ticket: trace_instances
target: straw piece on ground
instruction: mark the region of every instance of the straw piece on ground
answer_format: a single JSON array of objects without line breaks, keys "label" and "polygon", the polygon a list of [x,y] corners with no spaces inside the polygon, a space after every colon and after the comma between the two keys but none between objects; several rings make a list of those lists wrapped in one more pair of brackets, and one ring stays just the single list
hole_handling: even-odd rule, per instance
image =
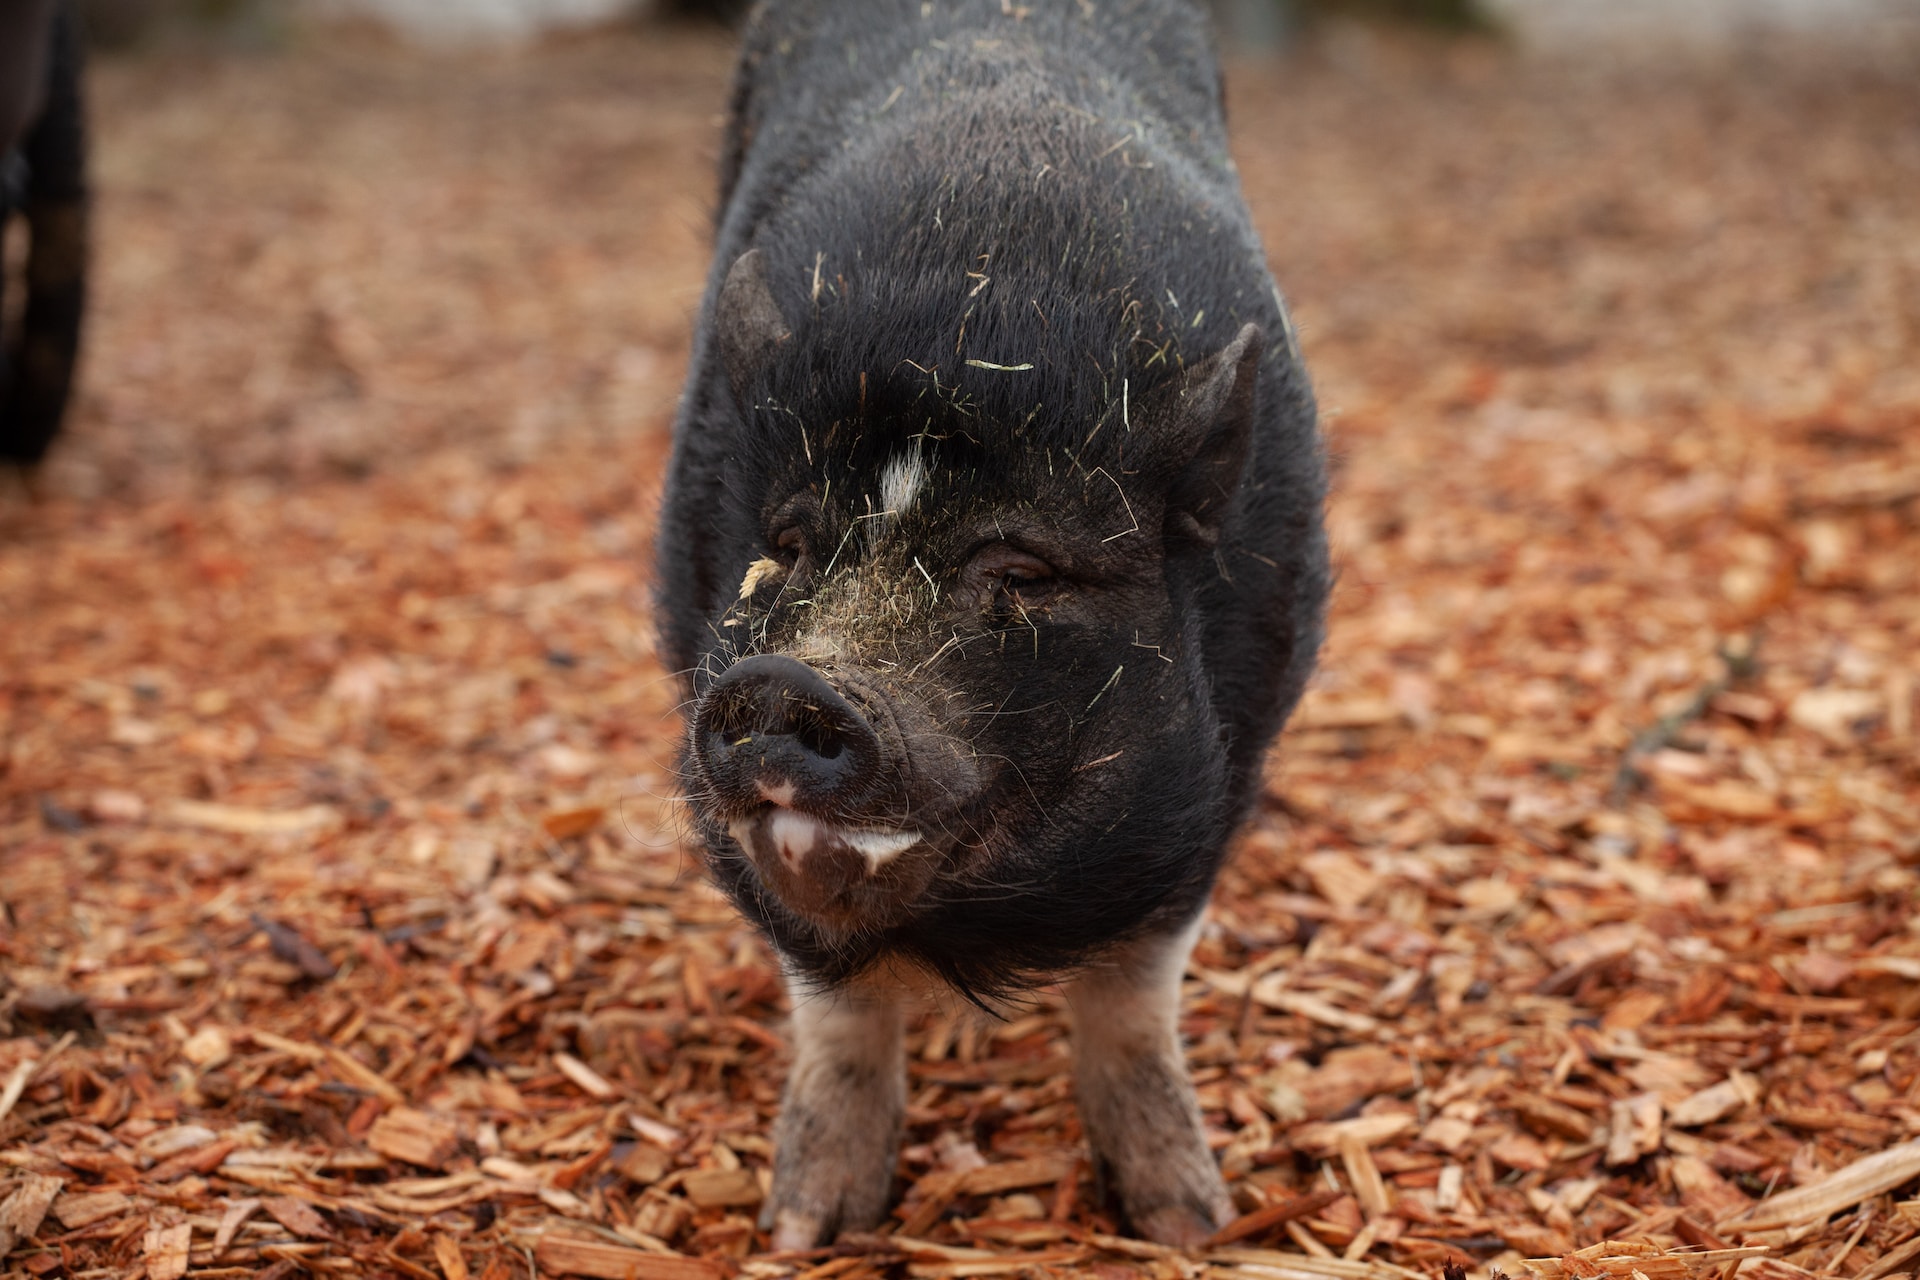
[{"label": "straw piece on ground", "polygon": [[552,1056],[555,1067],[573,1083],[593,1098],[604,1101],[612,1099],[618,1095],[616,1088],[599,1073],[578,1058],[563,1052],[557,1052]]},{"label": "straw piece on ground", "polygon": [[686,1174],[682,1183],[689,1199],[699,1208],[742,1207],[757,1204],[762,1198],[760,1183],[752,1170],[744,1168],[697,1170]]},{"label": "straw piece on ground", "polygon": [[409,1107],[400,1107],[380,1117],[367,1133],[367,1145],[380,1154],[418,1166],[437,1169],[443,1168],[459,1148],[458,1126],[451,1119]]},{"label": "straw piece on ground", "polygon": [[27,1083],[39,1064],[39,1059],[26,1059],[17,1064],[10,1073],[4,1086],[0,1086],[0,1120],[4,1120],[11,1111],[23,1093]]},{"label": "straw piece on ground", "polygon": [[1545,1280],[1561,1280],[1566,1276],[1591,1277],[1602,1275],[1623,1279],[1643,1274],[1650,1280],[1678,1280],[1704,1270],[1738,1264],[1746,1259],[1765,1256],[1771,1251],[1763,1245],[1727,1249],[1686,1252],[1664,1252],[1649,1244],[1614,1241],[1605,1241],[1579,1251],[1572,1266],[1563,1258],[1531,1258],[1527,1265]]},{"label": "straw piece on ground", "polygon": [[990,1165],[968,1171],[959,1180],[958,1193],[964,1195],[996,1195],[1012,1190],[1058,1182],[1073,1170],[1077,1157],[1071,1153],[1027,1158]]},{"label": "straw piece on ground", "polygon": [[1738,1110],[1759,1100],[1761,1091],[1757,1082],[1744,1072],[1734,1070],[1727,1080],[1698,1091],[1676,1103],[1668,1112],[1668,1123],[1678,1127],[1697,1127],[1718,1121]]},{"label": "straw piece on ground", "polygon": [[615,1244],[570,1233],[550,1231],[541,1235],[534,1249],[535,1259],[542,1270],[560,1274],[594,1277],[603,1280],[720,1280],[722,1273],[717,1265],[703,1259],[662,1255],[626,1245]]},{"label": "straw piece on ground", "polygon": [[52,1213],[67,1230],[77,1230],[101,1221],[120,1216],[134,1207],[136,1203],[132,1197],[117,1191],[103,1191],[94,1193],[61,1195],[53,1204]]},{"label": "straw piece on ground", "polygon": [[156,1223],[148,1228],[144,1238],[143,1251],[147,1280],[181,1280],[189,1268],[192,1227],[187,1223],[165,1226]]},{"label": "straw piece on ground", "polygon": [[1857,1160],[1816,1183],[1771,1197],[1747,1213],[1718,1223],[1722,1230],[1758,1231],[1818,1220],[1899,1186],[1920,1175],[1920,1138]]},{"label": "straw piece on ground", "polygon": [[1289,1222],[1310,1216],[1340,1197],[1343,1193],[1335,1189],[1323,1189],[1309,1194],[1292,1196],[1239,1217],[1216,1233],[1208,1243],[1210,1247],[1219,1247],[1262,1235]]},{"label": "straw piece on ground", "polygon": [[47,1212],[64,1185],[64,1179],[31,1173],[0,1206],[0,1258],[11,1251],[19,1242],[32,1236],[37,1232]]},{"label": "straw piece on ground", "polygon": [[1340,1121],[1302,1124],[1287,1134],[1291,1145],[1297,1149],[1313,1152],[1333,1152],[1353,1142],[1365,1148],[1389,1141],[1417,1125],[1417,1117],[1403,1113],[1387,1113]]},{"label": "straw piece on ground", "polygon": [[184,827],[242,835],[301,835],[332,828],[343,820],[338,810],[328,805],[313,805],[295,809],[278,811],[183,799],[170,802],[161,808],[160,814],[163,819]]}]

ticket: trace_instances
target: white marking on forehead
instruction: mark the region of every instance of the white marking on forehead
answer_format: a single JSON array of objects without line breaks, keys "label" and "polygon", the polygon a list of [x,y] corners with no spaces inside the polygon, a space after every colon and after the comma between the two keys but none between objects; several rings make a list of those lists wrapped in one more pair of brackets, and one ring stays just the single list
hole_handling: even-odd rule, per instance
[{"label": "white marking on forehead", "polygon": [[880,491],[882,513],[897,517],[905,514],[917,497],[926,479],[926,468],[917,441],[909,452],[900,453],[890,460],[882,473]]}]

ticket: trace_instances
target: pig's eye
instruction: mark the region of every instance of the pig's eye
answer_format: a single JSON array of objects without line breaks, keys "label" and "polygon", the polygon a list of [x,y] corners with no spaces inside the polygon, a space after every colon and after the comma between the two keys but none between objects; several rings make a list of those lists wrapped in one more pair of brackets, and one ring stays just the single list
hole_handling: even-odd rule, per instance
[{"label": "pig's eye", "polygon": [[1061,584],[1052,566],[1038,557],[1006,544],[993,544],[976,553],[968,566],[967,575],[987,606],[1024,608],[1038,605],[1057,592]]}]

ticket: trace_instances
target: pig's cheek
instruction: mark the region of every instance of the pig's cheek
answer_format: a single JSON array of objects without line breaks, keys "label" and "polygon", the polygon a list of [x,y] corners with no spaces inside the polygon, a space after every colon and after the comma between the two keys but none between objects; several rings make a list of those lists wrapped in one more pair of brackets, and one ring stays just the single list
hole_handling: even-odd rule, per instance
[{"label": "pig's cheek", "polygon": [[902,1015],[896,1002],[879,996],[850,993],[810,993],[795,988],[793,1025],[796,1053],[775,1129],[776,1150],[773,1185],[759,1224],[772,1232],[772,1249],[804,1249],[828,1242],[841,1231],[867,1229],[881,1222],[889,1203],[906,1098]]}]

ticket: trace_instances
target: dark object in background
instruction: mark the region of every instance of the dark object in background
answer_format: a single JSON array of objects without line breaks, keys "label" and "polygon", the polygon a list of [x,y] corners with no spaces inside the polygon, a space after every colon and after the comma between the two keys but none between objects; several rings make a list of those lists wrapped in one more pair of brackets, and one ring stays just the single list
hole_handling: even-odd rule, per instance
[{"label": "dark object in background", "polygon": [[191,7],[183,0],[71,0],[75,7],[84,42],[90,50],[134,48],[150,39],[161,25],[175,15],[170,11]]},{"label": "dark object in background", "polygon": [[1061,978],[1074,1016],[1080,1111],[1100,1169],[1135,1230],[1166,1243],[1197,1244],[1232,1214],[1187,1078],[1176,1028],[1181,973],[1227,841],[1258,793],[1261,756],[1298,697],[1318,652],[1328,577],[1315,407],[1292,331],[1228,161],[1219,78],[1199,0],[1007,5],[998,0],[796,0],[756,8],[741,55],[725,149],[717,249],[676,434],[658,551],[663,655],[693,693],[685,781],[713,876],[778,949],[792,982],[795,1044],[765,1218],[776,1248],[803,1248],[879,1221],[888,1202],[904,1103],[902,997],[941,985],[985,1004]]},{"label": "dark object in background", "polygon": [[96,1037],[98,1028],[84,993],[61,987],[37,986],[20,990],[15,998],[4,1002],[10,1006],[11,1019],[16,1023],[46,1033],[74,1032],[84,1034],[91,1040]]},{"label": "dark object in background", "polygon": [[1462,32],[1491,32],[1497,29],[1497,23],[1478,0],[1292,0],[1307,20],[1343,17],[1397,21]]},{"label": "dark object in background", "polygon": [[39,116],[47,97],[48,47],[47,38],[55,5],[53,0],[0,0],[0,155],[11,150],[26,133],[29,125]]},{"label": "dark object in background", "polygon": [[283,923],[252,913],[249,919],[256,929],[266,934],[275,957],[298,968],[307,979],[322,981],[335,977],[338,968],[311,942],[297,930]]},{"label": "dark object in background", "polygon": [[26,225],[28,246],[24,272],[14,278],[0,265],[0,305],[15,291],[25,290],[23,306],[0,309],[0,317],[19,317],[0,330],[0,460],[28,465],[39,463],[59,428],[71,389],[85,299],[88,195],[85,176],[86,143],[81,92],[81,47],[75,18],[69,4],[39,0],[25,4],[0,2],[0,114],[0,189],[0,236],[16,218]]},{"label": "dark object in background", "polygon": [[744,18],[751,7],[751,0],[668,0],[662,7],[669,14],[680,17],[712,20],[735,25]]}]

